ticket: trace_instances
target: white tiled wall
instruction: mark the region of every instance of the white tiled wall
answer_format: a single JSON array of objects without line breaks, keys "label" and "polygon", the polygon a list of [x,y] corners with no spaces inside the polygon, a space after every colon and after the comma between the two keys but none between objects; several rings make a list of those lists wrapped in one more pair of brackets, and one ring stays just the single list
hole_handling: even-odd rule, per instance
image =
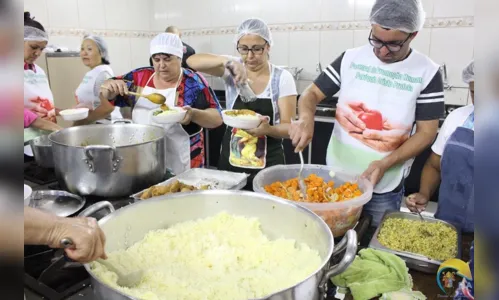
[{"label": "white tiled wall", "polygon": [[[155,33],[163,31],[168,25],[175,25],[184,30],[184,41],[194,47],[197,52],[210,52],[220,54],[236,54],[233,42],[233,30],[244,18],[259,17],[271,24],[275,44],[271,52],[271,59],[275,64],[304,68],[297,85],[301,92],[318,74],[316,65],[320,62],[324,67],[347,48],[363,45],[367,42],[369,31],[367,20],[374,0],[210,0],[203,1],[193,0],[178,1],[169,0],[24,0],[24,7],[50,30],[52,43],[66,47],[78,49],[84,31],[93,31],[106,36],[110,48],[112,65],[117,74],[148,64],[148,42]],[[447,65],[449,83],[453,86],[464,86],[460,77],[461,70],[473,57],[474,23],[474,0],[423,0],[428,22],[412,44],[415,49],[430,56],[436,63]],[[464,104],[469,100],[465,89],[455,89],[447,92],[447,103]],[[223,86],[218,80],[210,79],[216,89]]]}]

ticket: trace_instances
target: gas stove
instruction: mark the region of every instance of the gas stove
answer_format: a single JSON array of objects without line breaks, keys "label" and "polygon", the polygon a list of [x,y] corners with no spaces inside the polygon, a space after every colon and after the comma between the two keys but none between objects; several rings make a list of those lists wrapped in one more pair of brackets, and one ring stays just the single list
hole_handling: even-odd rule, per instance
[{"label": "gas stove", "polygon": [[[81,264],[67,261],[63,254],[63,250],[59,249],[52,249],[45,246],[24,246],[24,280],[26,299],[28,300],[47,299],[51,300],[74,299],[85,300],[95,299],[92,291],[89,285],[90,281],[89,275]],[[34,161],[29,161],[24,163],[24,183],[30,186],[34,191],[39,190],[63,190],[57,181],[54,170],[38,167]],[[78,212],[73,215],[74,216],[95,203],[102,201],[110,201],[116,210],[128,205],[134,203],[134,199],[129,197],[113,198],[104,198],[92,196],[85,196],[85,206]],[[110,211],[103,210],[95,213],[92,217],[99,219],[107,215]]]}]

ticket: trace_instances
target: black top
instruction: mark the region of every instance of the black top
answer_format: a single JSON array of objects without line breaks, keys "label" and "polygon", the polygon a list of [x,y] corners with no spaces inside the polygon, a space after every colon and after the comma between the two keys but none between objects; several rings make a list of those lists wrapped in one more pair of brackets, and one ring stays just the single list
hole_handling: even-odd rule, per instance
[{"label": "black top", "polygon": [[195,54],[195,50],[189,45],[185,43],[183,43],[184,47],[184,52],[182,60],[182,67],[184,68],[188,68],[193,69],[189,67],[186,62],[189,57]]}]

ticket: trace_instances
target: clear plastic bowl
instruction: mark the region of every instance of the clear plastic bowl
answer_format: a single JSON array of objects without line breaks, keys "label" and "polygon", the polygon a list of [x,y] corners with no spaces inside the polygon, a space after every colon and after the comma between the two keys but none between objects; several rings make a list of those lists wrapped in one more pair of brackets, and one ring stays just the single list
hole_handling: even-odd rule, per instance
[{"label": "clear plastic bowl", "polygon": [[[327,166],[321,165],[305,165],[302,175],[305,178],[312,174],[314,174],[322,178],[326,181],[334,181],[336,187],[346,182],[350,182],[354,181],[358,183],[360,190],[364,193],[360,196],[347,201],[332,203],[311,203],[291,201],[299,204],[311,210],[323,219],[327,223],[335,237],[343,236],[347,231],[355,226],[359,219],[364,205],[371,200],[373,192],[373,186],[367,179],[361,178],[357,175],[335,170]],[[253,189],[255,192],[269,194],[265,191],[264,187],[278,181],[282,182],[291,179],[296,178],[300,169],[300,165],[278,165],[263,170],[258,173],[254,179],[253,184]],[[335,173],[333,179],[330,175],[331,170]]]}]

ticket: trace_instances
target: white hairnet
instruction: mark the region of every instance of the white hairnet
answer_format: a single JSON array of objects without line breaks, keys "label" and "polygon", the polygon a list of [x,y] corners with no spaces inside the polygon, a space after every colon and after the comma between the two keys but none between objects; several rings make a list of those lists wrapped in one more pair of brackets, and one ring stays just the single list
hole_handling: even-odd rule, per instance
[{"label": "white hairnet", "polygon": [[273,43],[272,35],[268,26],[263,20],[256,18],[252,18],[244,21],[238,26],[236,37],[234,41],[236,45],[243,36],[250,34],[257,35],[264,39],[271,47]]},{"label": "white hairnet", "polygon": [[371,24],[376,24],[386,28],[402,31],[408,33],[413,33],[421,30],[424,25],[426,14],[422,5],[421,0],[376,0],[370,15],[370,20]]},{"label": "white hairnet", "polygon": [[475,81],[474,62],[473,60],[472,62],[468,64],[466,68],[463,70],[462,74],[462,78],[464,82],[468,84]]},{"label": "white hairnet", "polygon": [[150,44],[150,55],[152,56],[156,54],[162,53],[167,54],[174,55],[182,59],[184,53],[183,49],[183,44],[179,36],[171,33],[161,33],[154,37]]},{"label": "white hairnet", "polygon": [[29,26],[24,26],[24,41],[47,41],[48,43],[48,34],[45,32],[37,28]]},{"label": "white hairnet", "polygon": [[99,36],[91,35],[85,35],[83,39],[83,41],[87,40],[91,40],[95,42],[97,46],[101,56],[104,59],[108,62],[110,61],[109,58],[109,53],[108,49],[107,44],[103,38]]}]

